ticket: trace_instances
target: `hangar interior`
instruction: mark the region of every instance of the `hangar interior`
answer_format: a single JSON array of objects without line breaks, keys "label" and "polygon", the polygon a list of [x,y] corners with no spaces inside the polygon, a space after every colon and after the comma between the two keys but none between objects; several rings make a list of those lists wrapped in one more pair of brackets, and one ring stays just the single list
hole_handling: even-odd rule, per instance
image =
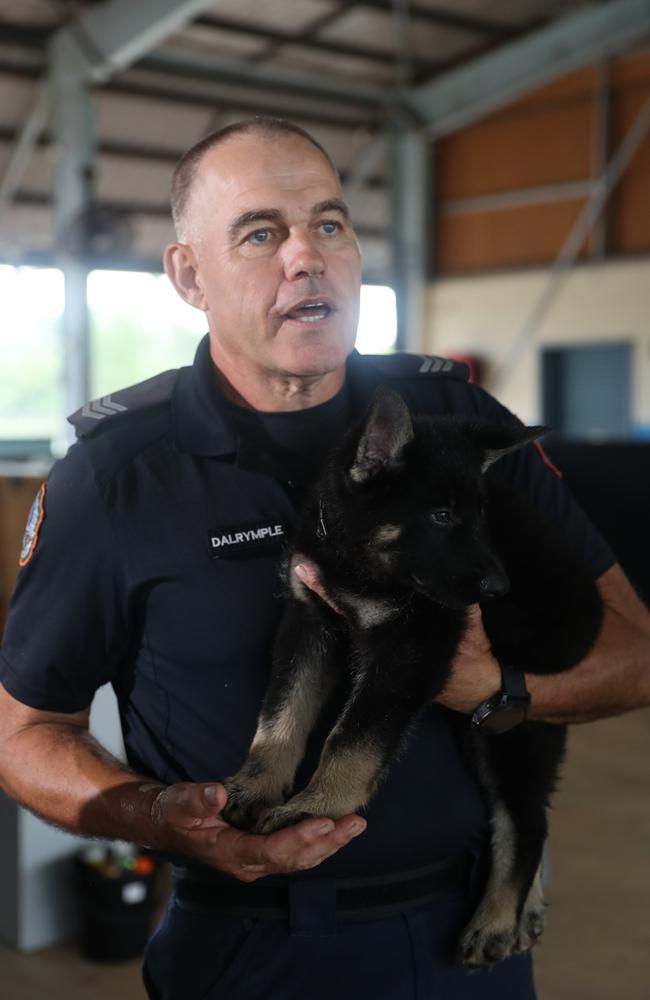
[{"label": "hangar interior", "polygon": [[[650,7],[648,0],[273,0],[0,0],[0,282],[37,269],[57,270],[65,303],[60,316],[47,320],[52,369],[40,362],[38,342],[20,334],[35,303],[24,296],[3,325],[0,422],[0,623],[6,614],[26,512],[45,471],[65,441],[64,418],[98,391],[106,394],[129,382],[127,359],[116,352],[108,374],[97,373],[111,334],[94,329],[86,295],[93,272],[161,273],[160,252],[173,235],[167,202],[171,169],[186,149],[212,130],[258,114],[289,118],[308,130],[328,150],[339,171],[363,252],[364,282],[393,289],[396,297],[396,349],[468,360],[474,377],[527,423],[544,422],[556,429],[547,447],[645,598],[650,598],[646,547],[640,541],[650,497]],[[551,921],[537,961],[541,998],[647,997],[647,922],[648,712],[575,728],[565,779],[553,819]],[[6,888],[0,910],[3,965],[15,969],[15,998],[33,996],[40,983],[74,965],[74,952],[50,947],[70,937],[75,919],[65,885],[65,862],[76,844],[0,796],[0,873]],[[79,983],[93,981],[93,995],[140,996],[135,965],[101,975],[79,965]],[[110,692],[102,692],[92,714],[96,731],[109,747],[120,750]],[[28,421],[54,371],[57,379],[50,422],[54,447]],[[195,328],[183,340],[189,364],[198,337]],[[16,372],[34,374],[17,393]]]}]

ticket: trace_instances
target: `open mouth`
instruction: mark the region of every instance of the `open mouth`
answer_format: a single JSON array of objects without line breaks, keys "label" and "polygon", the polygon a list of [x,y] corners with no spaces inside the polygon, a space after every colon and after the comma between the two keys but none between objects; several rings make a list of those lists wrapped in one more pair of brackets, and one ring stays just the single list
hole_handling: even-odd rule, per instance
[{"label": "open mouth", "polygon": [[321,322],[329,317],[333,311],[331,307],[325,302],[318,302],[306,303],[296,307],[284,314],[286,319],[296,320],[305,324]]}]

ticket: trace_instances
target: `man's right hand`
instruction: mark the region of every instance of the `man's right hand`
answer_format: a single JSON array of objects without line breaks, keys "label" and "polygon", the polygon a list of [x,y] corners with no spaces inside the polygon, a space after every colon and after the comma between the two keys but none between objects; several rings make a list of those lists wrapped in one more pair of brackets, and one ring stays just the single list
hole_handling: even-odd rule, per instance
[{"label": "man's right hand", "polygon": [[222,819],[220,814],[227,801],[226,789],[219,783],[198,784],[178,783],[164,788],[156,793],[151,806],[151,819],[160,836],[156,845],[183,854],[248,883],[268,875],[288,873],[313,868],[332,855],[366,828],[366,820],[356,815],[348,815],[336,821],[326,818],[309,819],[267,835],[252,834],[235,828]]}]

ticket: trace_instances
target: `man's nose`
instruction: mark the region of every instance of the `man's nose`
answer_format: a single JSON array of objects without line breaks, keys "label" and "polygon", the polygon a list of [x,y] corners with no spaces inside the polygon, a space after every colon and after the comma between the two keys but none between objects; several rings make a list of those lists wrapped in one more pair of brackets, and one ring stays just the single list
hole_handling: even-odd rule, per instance
[{"label": "man's nose", "polygon": [[284,256],[284,265],[285,275],[288,280],[294,280],[301,277],[312,277],[322,275],[325,271],[325,259],[311,237],[307,234],[297,234],[289,237],[283,248]]}]

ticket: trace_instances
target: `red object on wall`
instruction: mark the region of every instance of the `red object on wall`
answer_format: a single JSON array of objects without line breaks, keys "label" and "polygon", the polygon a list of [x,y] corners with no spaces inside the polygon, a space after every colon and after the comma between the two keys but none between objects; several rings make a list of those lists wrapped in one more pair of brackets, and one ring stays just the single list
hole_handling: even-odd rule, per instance
[{"label": "red object on wall", "polygon": [[477,356],[462,354],[449,354],[449,359],[463,363],[467,365],[469,370],[469,381],[478,385],[482,384],[484,369],[483,362]]}]

